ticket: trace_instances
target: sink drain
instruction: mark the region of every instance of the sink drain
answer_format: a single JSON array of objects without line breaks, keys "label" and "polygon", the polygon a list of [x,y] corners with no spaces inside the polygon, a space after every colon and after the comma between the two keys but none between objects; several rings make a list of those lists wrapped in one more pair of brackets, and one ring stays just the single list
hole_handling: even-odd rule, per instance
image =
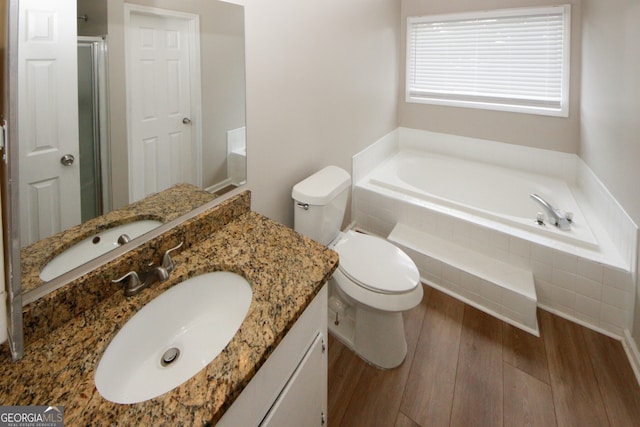
[{"label": "sink drain", "polygon": [[161,358],[160,362],[163,367],[166,367],[172,364],[179,358],[180,354],[180,350],[177,348],[171,348],[164,352],[164,353]]}]

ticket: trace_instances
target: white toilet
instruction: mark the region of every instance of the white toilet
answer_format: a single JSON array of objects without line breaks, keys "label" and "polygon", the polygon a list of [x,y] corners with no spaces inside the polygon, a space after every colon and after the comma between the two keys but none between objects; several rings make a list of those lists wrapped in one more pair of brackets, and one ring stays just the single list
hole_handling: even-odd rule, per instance
[{"label": "white toilet", "polygon": [[422,299],[423,291],[418,270],[409,256],[384,239],[351,231],[340,232],[347,203],[350,186],[350,175],[342,169],[335,166],[328,166],[295,185],[292,191],[295,211],[294,218],[295,230],[335,250],[340,256],[339,265],[330,281],[329,314],[329,328],[332,334],[366,361],[377,367],[387,369],[399,366],[404,360],[407,350],[402,313],[418,305]]}]

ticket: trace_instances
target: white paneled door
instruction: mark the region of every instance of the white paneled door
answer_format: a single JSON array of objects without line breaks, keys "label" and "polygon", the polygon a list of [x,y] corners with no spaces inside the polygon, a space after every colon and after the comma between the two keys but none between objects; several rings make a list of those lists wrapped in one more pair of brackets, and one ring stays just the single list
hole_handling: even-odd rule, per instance
[{"label": "white paneled door", "polygon": [[23,246],[77,224],[81,221],[78,140],[76,24],[77,26],[76,1],[20,0],[19,8],[18,87],[19,175],[21,239]]},{"label": "white paneled door", "polygon": [[131,6],[127,10],[127,36],[126,40],[127,62],[128,129],[129,159],[129,186],[130,202],[136,201],[148,195],[182,182],[201,185],[201,174],[198,160],[200,156],[199,127],[199,49],[197,16],[150,8]]}]

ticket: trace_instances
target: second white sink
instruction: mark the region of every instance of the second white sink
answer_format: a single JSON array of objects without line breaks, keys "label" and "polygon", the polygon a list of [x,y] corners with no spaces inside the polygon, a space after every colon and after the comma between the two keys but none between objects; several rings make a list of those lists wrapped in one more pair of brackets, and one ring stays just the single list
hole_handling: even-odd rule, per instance
[{"label": "second white sink", "polygon": [[49,281],[83,264],[120,246],[118,240],[120,236],[125,235],[132,239],[140,236],[145,233],[162,225],[162,222],[154,220],[141,220],[128,223],[105,230],[97,234],[84,239],[64,251],[51,260],[40,272],[39,277],[44,281]]},{"label": "second white sink", "polygon": [[150,399],[171,390],[189,379],[212,361],[226,346],[236,333],[248,312],[252,297],[251,285],[242,277],[231,272],[213,272],[194,277],[169,289],[146,305],[119,331],[102,356],[95,374],[95,385],[104,398],[116,403],[130,404]]}]

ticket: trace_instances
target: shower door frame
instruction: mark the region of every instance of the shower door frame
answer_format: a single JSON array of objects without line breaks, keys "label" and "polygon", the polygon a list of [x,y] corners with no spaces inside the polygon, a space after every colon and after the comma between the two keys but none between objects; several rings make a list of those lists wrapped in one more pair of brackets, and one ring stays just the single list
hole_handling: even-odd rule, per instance
[{"label": "shower door frame", "polygon": [[94,125],[93,129],[94,151],[94,167],[96,172],[94,177],[96,196],[97,216],[101,215],[111,210],[110,157],[108,94],[108,70],[107,41],[106,37],[94,36],[78,36],[78,47],[82,44],[90,46],[92,55],[92,69]]}]

